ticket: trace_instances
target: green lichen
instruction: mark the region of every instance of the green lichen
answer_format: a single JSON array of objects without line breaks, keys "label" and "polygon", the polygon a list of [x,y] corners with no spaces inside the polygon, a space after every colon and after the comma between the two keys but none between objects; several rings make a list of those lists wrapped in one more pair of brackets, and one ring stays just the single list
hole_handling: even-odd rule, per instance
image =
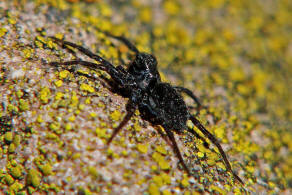
[{"label": "green lichen", "polygon": [[24,111],[29,110],[29,102],[25,100],[21,99],[19,101],[19,107],[20,111]]},{"label": "green lichen", "polygon": [[15,144],[11,143],[8,148],[8,152],[10,153],[14,153],[16,148]]},{"label": "green lichen", "polygon": [[22,178],[23,174],[23,170],[24,171],[22,166],[18,164],[13,166],[8,166],[7,169],[8,167],[8,171],[11,176],[16,179],[18,179]]},{"label": "green lichen", "polygon": [[43,176],[47,176],[52,174],[53,172],[52,171],[52,167],[49,163],[45,163],[47,164],[41,165],[38,166],[43,175]]},{"label": "green lichen", "polygon": [[99,174],[95,167],[91,166],[89,166],[88,169],[89,174],[94,178],[92,179],[97,179],[99,175]]},{"label": "green lichen", "polygon": [[18,182],[19,181],[15,181],[9,188],[9,192],[10,194],[25,195],[25,192],[23,190],[24,186],[23,184]]},{"label": "green lichen", "polygon": [[13,178],[11,175],[0,175],[1,181],[1,183],[9,185],[9,186],[13,184],[15,180]]},{"label": "green lichen", "polygon": [[41,180],[41,173],[39,172],[35,169],[30,169],[28,172],[26,179],[27,186],[28,185],[30,185],[36,188],[38,188],[40,186]]},{"label": "green lichen", "polygon": [[4,135],[4,137],[5,141],[9,143],[12,142],[13,138],[13,133],[11,132],[6,132]]},{"label": "green lichen", "polygon": [[21,140],[21,136],[19,134],[15,134],[13,138],[13,143],[17,148],[20,144]]}]

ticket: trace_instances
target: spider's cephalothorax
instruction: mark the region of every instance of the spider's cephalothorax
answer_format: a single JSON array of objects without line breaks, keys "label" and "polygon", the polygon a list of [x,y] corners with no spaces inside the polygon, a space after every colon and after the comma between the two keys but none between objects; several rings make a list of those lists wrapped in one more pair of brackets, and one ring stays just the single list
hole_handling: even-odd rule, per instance
[{"label": "spider's cephalothorax", "polygon": [[159,73],[157,70],[157,62],[156,58],[152,55],[145,53],[137,53],[134,61],[129,65],[128,72],[135,77],[135,81],[139,87],[140,88],[144,90],[146,90],[150,87],[151,87],[161,80],[160,77]]},{"label": "spider's cephalothorax", "polygon": [[129,41],[125,38],[120,36],[114,36],[108,33],[105,33],[109,36],[123,42],[131,50],[136,54],[135,59],[129,64],[127,70],[122,66],[115,67],[109,62],[98,55],[79,45],[52,37],[56,41],[64,46],[71,46],[96,61],[97,62],[90,62],[81,60],[77,60],[62,62],[51,62],[50,65],[58,66],[59,65],[69,65],[80,64],[94,70],[99,69],[105,71],[110,75],[115,85],[124,97],[130,98],[126,107],[127,113],[120,125],[114,129],[113,133],[107,143],[109,145],[118,132],[123,128],[134,114],[135,110],[139,109],[142,119],[149,121],[152,125],[160,125],[164,128],[167,135],[172,143],[174,151],[178,157],[183,167],[190,176],[191,172],[185,163],[183,159],[174,137],[173,130],[177,133],[182,133],[185,129],[197,137],[203,140],[205,145],[208,147],[208,145],[204,138],[202,137],[191,128],[188,128],[186,124],[190,119],[193,123],[218,149],[228,170],[232,173],[236,180],[243,184],[243,181],[233,171],[225,153],[217,140],[195,117],[191,115],[180,93],[184,93],[192,98],[197,103],[198,107],[202,107],[196,96],[187,88],[173,86],[168,83],[162,82],[157,67],[157,60],[153,55],[141,52]]}]

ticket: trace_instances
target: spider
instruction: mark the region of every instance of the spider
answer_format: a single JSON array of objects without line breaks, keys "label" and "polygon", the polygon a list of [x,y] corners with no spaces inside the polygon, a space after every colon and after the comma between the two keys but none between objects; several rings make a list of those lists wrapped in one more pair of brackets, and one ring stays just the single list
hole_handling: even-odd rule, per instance
[{"label": "spider", "polygon": [[131,118],[134,114],[136,109],[138,109],[142,119],[149,121],[154,126],[159,125],[163,127],[172,144],[174,152],[177,156],[185,171],[191,176],[191,173],[184,160],[175,140],[174,133],[181,134],[186,130],[195,136],[203,140],[205,146],[209,146],[207,142],[197,133],[192,128],[188,128],[186,124],[188,120],[191,120],[194,125],[217,147],[222,157],[228,171],[230,171],[235,179],[242,184],[245,184],[238,175],[233,171],[225,153],[218,141],[200,122],[197,118],[191,115],[186,104],[181,95],[183,92],[194,100],[198,107],[201,107],[199,100],[189,89],[177,86],[173,86],[170,84],[162,81],[159,73],[157,69],[157,61],[154,55],[141,52],[129,40],[122,36],[116,36],[109,33],[104,33],[108,36],[124,43],[129,49],[135,53],[135,59],[129,63],[127,69],[120,65],[115,67],[114,65],[100,56],[81,46],[74,43],[53,37],[49,37],[55,41],[68,49],[68,46],[77,50],[95,61],[95,62],[84,61],[80,59],[62,62],[50,62],[49,64],[53,66],[72,65],[82,65],[90,69],[94,70],[98,69],[104,71],[110,75],[113,82],[124,97],[129,99],[126,105],[127,112],[121,123],[114,129],[112,135],[107,141],[107,145],[108,147],[115,137]]}]

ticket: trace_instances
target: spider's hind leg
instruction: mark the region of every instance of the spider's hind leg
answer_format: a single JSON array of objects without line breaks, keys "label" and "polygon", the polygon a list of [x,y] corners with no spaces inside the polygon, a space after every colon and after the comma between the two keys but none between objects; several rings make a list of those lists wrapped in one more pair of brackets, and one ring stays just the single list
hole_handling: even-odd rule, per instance
[{"label": "spider's hind leg", "polygon": [[209,149],[209,144],[205,139],[205,138],[201,136],[196,132],[192,129],[190,128],[188,128],[188,131],[194,135],[196,137],[201,140],[202,140],[204,146]]},{"label": "spider's hind leg", "polygon": [[186,165],[184,161],[180,151],[176,142],[173,132],[167,129],[165,129],[166,132],[168,137],[169,137],[172,143],[173,147],[173,149],[175,153],[179,159],[183,167],[189,176],[191,175],[191,173],[189,169]]},{"label": "spider's hind leg", "polygon": [[[199,120],[192,116],[190,116],[190,119],[199,130],[215,145],[218,149],[220,153],[223,158],[223,160],[228,171],[229,171],[233,174],[234,178],[242,184],[244,184],[244,183],[238,175],[233,171],[229,161],[223,149],[217,139],[201,124]],[[193,130],[190,132],[192,133],[195,131]]]}]

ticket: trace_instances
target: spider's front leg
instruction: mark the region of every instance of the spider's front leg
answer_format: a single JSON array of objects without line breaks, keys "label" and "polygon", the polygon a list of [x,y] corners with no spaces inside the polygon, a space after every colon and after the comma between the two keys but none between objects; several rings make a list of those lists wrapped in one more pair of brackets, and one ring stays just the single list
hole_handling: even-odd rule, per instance
[{"label": "spider's front leg", "polygon": [[132,104],[134,103],[129,102],[127,105],[127,113],[123,120],[122,121],[119,125],[119,126],[115,128],[111,136],[108,140],[107,143],[107,147],[109,146],[114,138],[127,123],[131,118],[134,115],[137,105]]},{"label": "spider's front leg", "polygon": [[82,53],[91,58],[97,61],[99,63],[95,63],[81,60],[75,60],[63,62],[52,62],[48,64],[55,66],[60,65],[74,65],[79,64],[87,67],[93,70],[99,69],[104,71],[108,73],[115,82],[122,87],[129,85],[134,82],[132,77],[126,71],[122,66],[114,67],[111,63],[104,59],[100,56],[93,53],[89,50],[81,46],[71,42],[61,40],[54,37],[50,37],[59,43],[63,45],[69,46],[78,50]]},{"label": "spider's front leg", "polygon": [[128,39],[122,36],[117,36],[113,35],[108,32],[104,32],[104,34],[108,36],[124,43],[128,48],[129,49],[136,53],[137,55],[139,52],[139,51],[136,47],[136,46],[131,43]]},{"label": "spider's front leg", "polygon": [[127,88],[131,89],[130,99],[127,105],[127,113],[123,120],[116,129],[115,128],[110,138],[107,142],[108,147],[112,141],[119,131],[124,127],[134,114],[138,104],[142,96],[142,94],[139,90],[135,90],[136,83],[134,79],[122,66],[114,67],[112,64],[101,57],[93,53],[89,50],[81,46],[71,42],[65,41],[52,37],[56,41],[64,45],[73,47],[78,50],[82,53],[91,58],[99,62],[95,63],[81,60],[75,60],[63,62],[52,62],[48,64],[55,66],[62,65],[72,65],[79,64],[87,67],[94,70],[98,69],[102,70],[106,72],[110,75],[114,82],[118,84],[122,88]]},{"label": "spider's front leg", "polygon": [[182,92],[186,94],[187,95],[192,98],[199,108],[203,107],[202,106],[200,102],[198,97],[194,95],[192,91],[186,88],[178,86],[173,87],[179,92],[182,93]]},{"label": "spider's front leg", "polygon": [[107,145],[108,147],[114,138],[119,132],[127,123],[131,118],[134,114],[137,108],[139,103],[141,100],[143,96],[143,91],[142,93],[141,89],[137,89],[133,88],[131,92],[130,98],[128,102],[126,107],[127,113],[123,120],[122,121],[119,125],[119,126],[115,128],[111,136],[107,142]]}]

